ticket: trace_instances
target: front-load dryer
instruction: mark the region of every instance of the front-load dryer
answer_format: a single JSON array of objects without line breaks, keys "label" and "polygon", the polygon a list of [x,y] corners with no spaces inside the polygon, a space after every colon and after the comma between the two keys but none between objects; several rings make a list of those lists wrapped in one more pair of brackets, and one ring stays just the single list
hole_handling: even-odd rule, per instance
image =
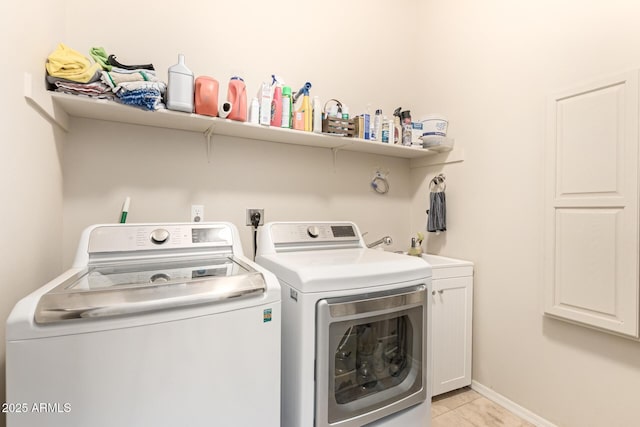
[{"label": "front-load dryer", "polygon": [[256,262],[275,273],[282,287],[282,423],[283,427],[372,426],[401,427],[430,425],[431,376],[430,319],[429,298],[431,286],[431,267],[419,258],[367,248],[356,225],[351,222],[274,222],[259,228]]}]

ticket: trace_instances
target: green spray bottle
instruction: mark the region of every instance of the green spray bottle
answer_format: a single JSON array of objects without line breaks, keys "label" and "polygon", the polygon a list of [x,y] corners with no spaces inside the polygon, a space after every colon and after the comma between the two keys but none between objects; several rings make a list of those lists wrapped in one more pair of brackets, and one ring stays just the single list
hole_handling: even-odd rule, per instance
[{"label": "green spray bottle", "polygon": [[281,128],[292,128],[292,96],[291,87],[287,86],[282,86],[282,113]]}]

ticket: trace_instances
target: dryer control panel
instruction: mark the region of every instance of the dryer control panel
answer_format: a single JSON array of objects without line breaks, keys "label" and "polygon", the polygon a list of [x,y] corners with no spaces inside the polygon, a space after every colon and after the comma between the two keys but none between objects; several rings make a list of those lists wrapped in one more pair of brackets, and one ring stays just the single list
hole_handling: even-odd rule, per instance
[{"label": "dryer control panel", "polygon": [[271,223],[269,232],[272,242],[275,247],[280,247],[288,245],[300,245],[325,246],[333,244],[340,246],[361,247],[360,235],[355,224],[346,222],[317,223],[299,222],[290,222],[286,223]]}]

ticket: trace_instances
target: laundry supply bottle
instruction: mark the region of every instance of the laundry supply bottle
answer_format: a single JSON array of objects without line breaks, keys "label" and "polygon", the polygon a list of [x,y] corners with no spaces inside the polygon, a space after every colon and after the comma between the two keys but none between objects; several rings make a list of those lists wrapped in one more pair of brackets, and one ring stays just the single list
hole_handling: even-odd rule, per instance
[{"label": "laundry supply bottle", "polygon": [[273,83],[272,81],[272,86],[274,86],[273,93],[270,110],[270,125],[280,127],[282,122],[282,85],[280,79],[276,75],[272,75]]},{"label": "laundry supply bottle", "polygon": [[310,101],[308,90],[303,96],[302,107],[304,111],[305,126],[304,130],[309,132],[313,130],[312,125],[312,109]]},{"label": "laundry supply bottle", "polygon": [[184,54],[178,54],[178,63],[168,68],[167,103],[167,109],[192,113],[194,110],[194,76],[191,70],[185,66]]},{"label": "laundry supply bottle", "polygon": [[259,100],[260,104],[260,118],[259,123],[262,125],[269,126],[271,121],[271,85],[267,82],[262,82],[259,88],[257,96]]},{"label": "laundry supply bottle", "polygon": [[312,131],[312,114],[309,96],[309,91],[311,87],[311,82],[306,82],[304,86],[294,95],[293,102],[295,103],[302,97],[298,109],[294,112],[293,125],[294,129],[308,131]]},{"label": "laundry supply bottle", "polygon": [[259,124],[260,117],[260,105],[257,97],[254,97],[252,100],[249,113],[249,122],[253,124]]},{"label": "laundry supply bottle", "polygon": [[389,123],[386,116],[385,116],[382,121],[381,134],[381,142],[384,143],[389,143]]},{"label": "laundry supply bottle", "polygon": [[305,122],[305,118],[304,111],[303,112],[301,107],[299,110],[294,111],[293,115],[292,120],[293,129],[297,130],[301,130],[304,131]]},{"label": "laundry supply bottle", "polygon": [[394,128],[394,134],[393,138],[394,140],[394,144],[401,144],[402,142],[402,136],[401,113],[401,107],[398,107],[398,108],[394,110],[393,116]]},{"label": "laundry supply bottle", "polygon": [[328,117],[337,118],[341,118],[341,114],[340,114],[338,105],[332,105],[329,109],[328,114],[327,112]]},{"label": "laundry supply bottle", "polygon": [[313,118],[312,127],[314,133],[322,133],[322,109],[321,102],[318,96],[314,96],[312,104],[313,114]]},{"label": "laundry supply bottle", "polygon": [[402,111],[401,115],[402,123],[402,145],[408,146],[412,146],[412,134],[411,115],[409,110],[405,110],[407,111]]},{"label": "laundry supply bottle", "polygon": [[231,106],[231,110],[228,115],[227,118],[238,121],[245,122],[247,121],[247,102],[246,87],[243,79],[239,77],[235,76],[230,79],[228,88],[227,99]]},{"label": "laundry supply bottle", "polygon": [[282,87],[282,113],[281,128],[292,128],[292,100],[291,87],[287,86]]},{"label": "laundry supply bottle", "polygon": [[382,124],[382,110],[378,108],[375,112],[374,123],[372,135],[371,139],[374,140],[381,140]]},{"label": "laundry supply bottle", "polygon": [[[341,110],[341,114],[339,114],[339,118],[340,118],[346,121],[347,119],[348,121],[350,117],[349,112],[349,108],[348,106],[343,104]],[[348,132],[348,128],[344,129],[344,130]]]},{"label": "laundry supply bottle", "polygon": [[408,255],[416,256],[420,257],[422,254],[422,247],[417,244],[416,238],[412,238],[411,241],[411,247],[409,248]]},{"label": "laundry supply bottle", "polygon": [[219,83],[215,78],[204,76],[200,76],[195,79],[195,110],[196,114],[211,116],[218,116],[218,108]]},{"label": "laundry supply bottle", "polygon": [[364,139],[369,140],[371,140],[373,124],[373,120],[370,113],[371,108],[371,104],[367,104],[366,111],[363,115],[364,119]]}]

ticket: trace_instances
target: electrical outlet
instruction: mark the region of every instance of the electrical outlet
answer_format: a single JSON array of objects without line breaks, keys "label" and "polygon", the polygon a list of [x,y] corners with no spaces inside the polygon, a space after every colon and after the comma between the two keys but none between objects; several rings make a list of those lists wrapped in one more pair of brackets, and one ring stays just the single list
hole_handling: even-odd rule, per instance
[{"label": "electrical outlet", "polygon": [[254,213],[259,213],[260,217],[259,226],[264,225],[264,209],[246,209],[246,225],[248,226],[252,226],[251,218]]},{"label": "electrical outlet", "polygon": [[191,221],[196,222],[200,222],[204,221],[204,206],[202,205],[192,205],[191,208]]}]

